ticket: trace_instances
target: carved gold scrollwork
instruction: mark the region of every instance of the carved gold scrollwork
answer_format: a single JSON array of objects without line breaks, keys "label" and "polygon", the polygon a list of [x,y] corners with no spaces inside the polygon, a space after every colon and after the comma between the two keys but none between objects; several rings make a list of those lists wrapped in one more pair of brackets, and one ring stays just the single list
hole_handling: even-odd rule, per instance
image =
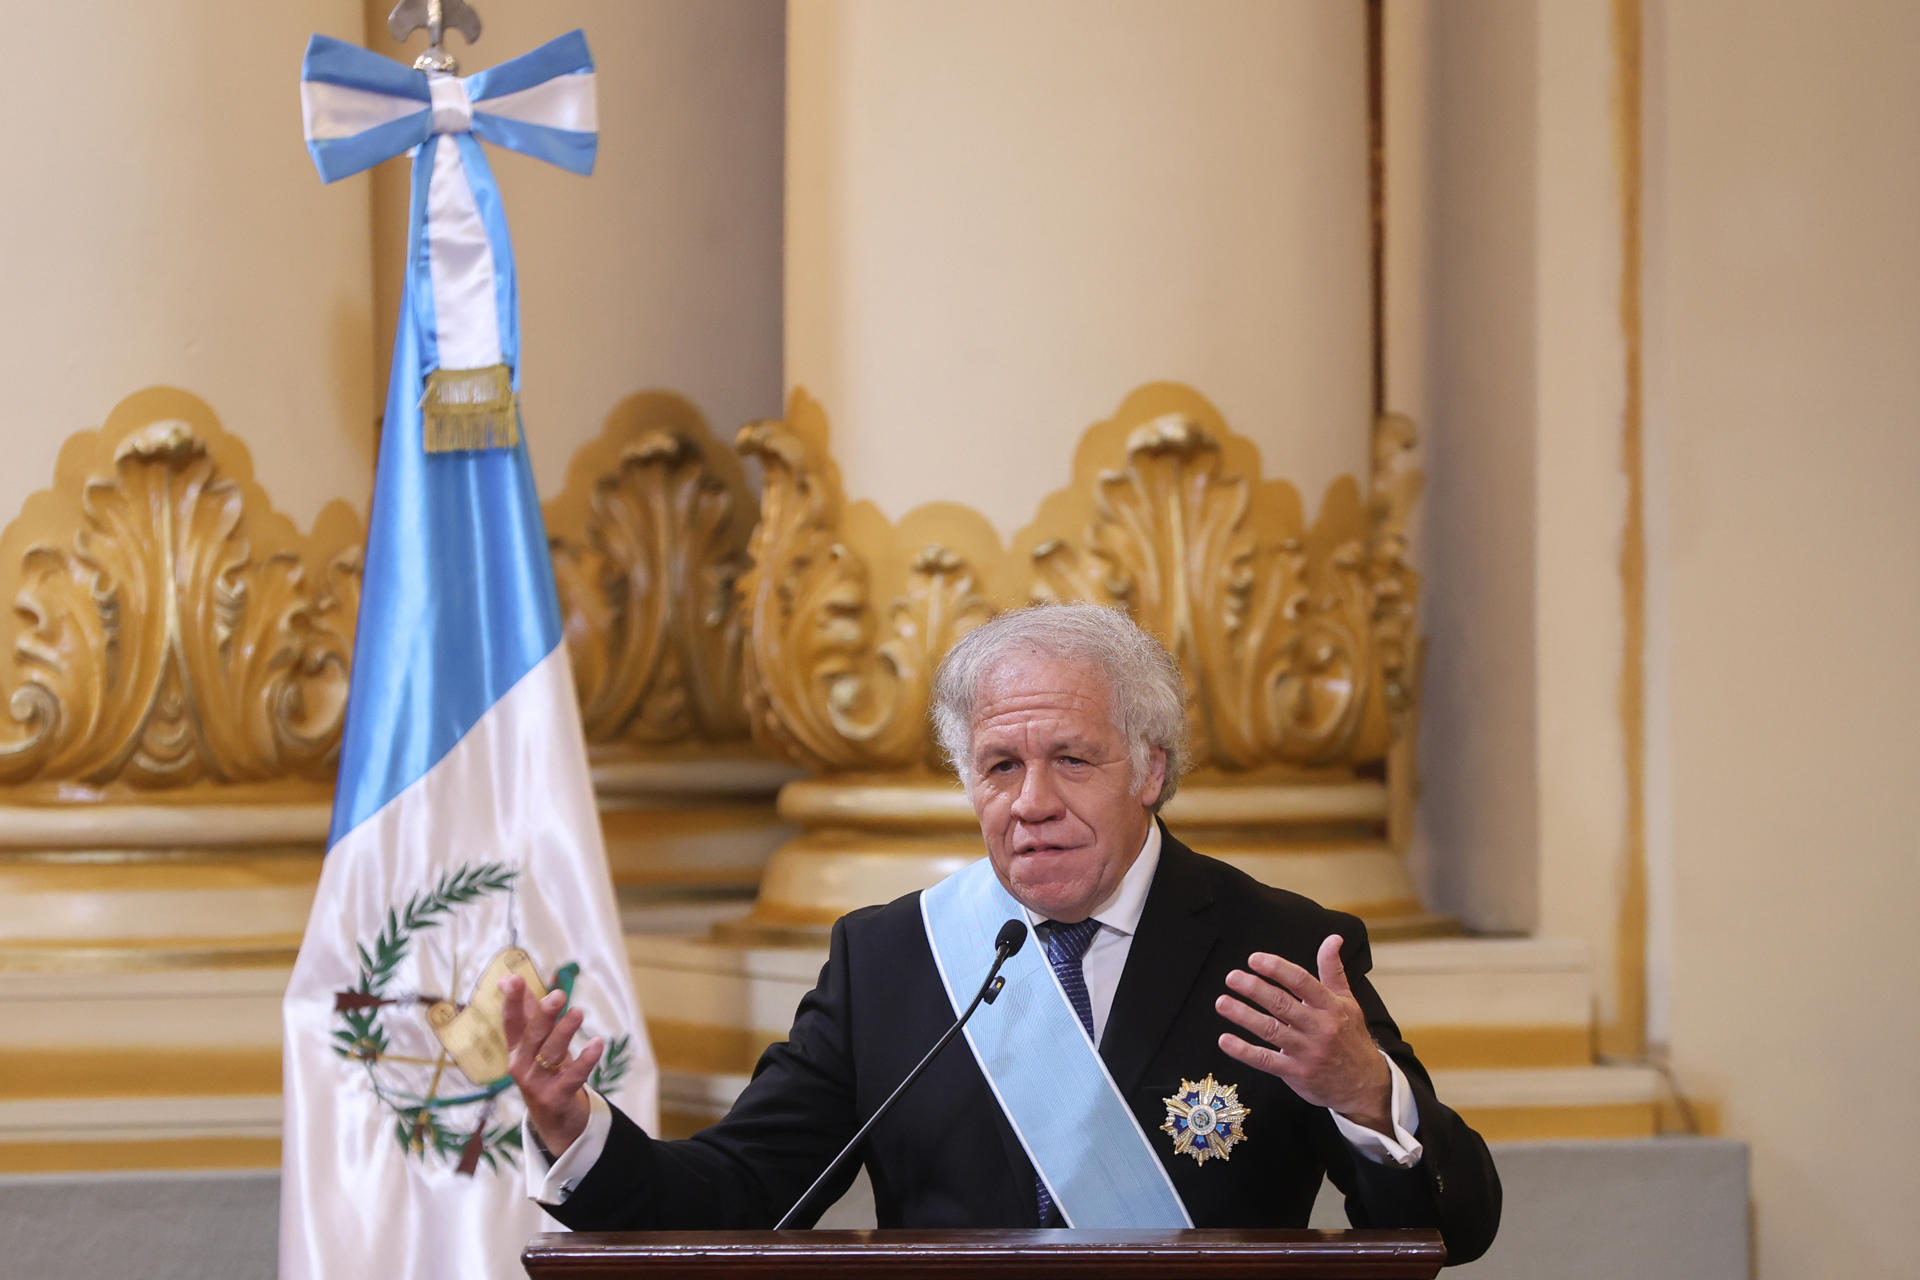
[{"label": "carved gold scrollwork", "polygon": [[[1032,598],[1096,599],[1126,606],[1174,648],[1190,685],[1198,762],[1236,771],[1271,764],[1353,767],[1379,760],[1412,713],[1417,579],[1407,562],[1407,518],[1419,491],[1411,423],[1388,417],[1377,426],[1367,496],[1351,478],[1336,482],[1311,526],[1291,485],[1258,477],[1257,456],[1190,390],[1162,385],[1142,391],[1083,440],[1078,483],[1055,494],[1008,548],[978,515],[956,506],[925,507],[892,526],[868,504],[845,505],[819,405],[797,391],[786,419],[746,427],[737,448],[766,468],[759,522],[738,460],[716,444],[691,404],[669,394],[631,397],[598,440],[576,456],[566,491],[547,506],[563,615],[590,740],[650,747],[757,739],[809,767],[827,772],[916,770],[932,762],[925,712],[933,668],[955,641],[994,612]],[[311,538],[301,539],[253,483],[244,451],[194,398],[162,389],[130,398],[102,430],[70,440],[56,488],[34,496],[0,542],[0,570],[14,563],[15,638],[0,677],[0,784],[122,784],[145,789],[325,777],[338,743],[359,585],[360,523],[342,503],[327,509]]]},{"label": "carved gold scrollwork", "polygon": [[[360,577],[357,521],[339,504],[322,515],[333,531],[320,555],[306,550],[251,482],[243,450],[217,427],[205,406],[182,393],[156,390],[128,400],[104,429],[69,443],[76,459],[116,436],[109,473],[85,480],[77,508],[46,522],[34,517],[59,508],[57,494],[36,495],[15,527],[32,539],[22,553],[13,610],[22,624],[13,646],[7,706],[12,726],[0,725],[0,783],[61,782],[171,789],[203,780],[230,783],[324,774],[338,744]],[[308,565],[324,563],[318,582],[310,581]]]},{"label": "carved gold scrollwork", "polygon": [[1277,762],[1309,767],[1377,760],[1388,745],[1376,619],[1381,584],[1410,597],[1412,582],[1391,572],[1395,553],[1376,545],[1354,483],[1344,476],[1331,487],[1317,524],[1305,528],[1297,491],[1281,480],[1258,485],[1225,469],[1220,441],[1190,416],[1172,413],[1153,418],[1127,435],[1125,465],[1098,476],[1093,519],[1080,544],[1052,538],[1035,549],[1036,598],[1092,599],[1121,605],[1169,644],[1187,677],[1195,764],[1242,770]]},{"label": "carved gold scrollwork", "polygon": [[745,669],[748,710],[756,738],[808,767],[824,770],[910,769],[929,760],[926,711],[933,669],[955,640],[992,614],[967,557],[946,545],[926,544],[911,559],[904,590],[886,605],[882,635],[866,562],[841,539],[839,477],[824,449],[803,434],[810,428],[824,433],[824,417],[816,403],[796,391],[787,421],[755,422],[741,431],[736,447],[765,465],[761,520],[749,550],[753,564],[740,583],[749,616],[750,650]]},{"label": "carved gold scrollwork", "polygon": [[[191,395],[157,388],[124,401],[104,428],[69,440],[54,487],[32,496],[0,542],[0,568],[19,566],[0,588],[13,598],[16,621],[10,661],[0,671],[0,785],[122,785],[149,790],[307,778],[324,786],[338,748],[359,593],[363,527],[344,502],[329,506],[311,538],[302,540],[253,483],[245,451]],[[741,742],[748,731],[742,682],[743,618],[736,589],[756,511],[737,457],[713,439],[693,407],[677,396],[643,393],[619,405],[602,437],[576,454],[567,489],[547,507],[563,617],[590,740],[641,745]]]},{"label": "carved gold scrollwork", "polygon": [[[689,740],[723,742],[745,739],[748,729],[742,686],[743,626],[734,584],[743,572],[755,508],[736,459],[714,443],[695,409],[677,396],[650,394],[632,397],[616,410],[600,443],[577,456],[568,493],[547,506],[563,617],[588,740],[656,745]],[[579,488],[587,491],[584,516],[573,512]]]},{"label": "carved gold scrollwork", "polygon": [[1414,460],[1418,433],[1412,420],[1402,415],[1384,415],[1377,421],[1372,441],[1369,506],[1368,579],[1374,595],[1373,630],[1385,707],[1396,740],[1405,734],[1415,708],[1416,686],[1418,576],[1409,562],[1410,538],[1406,527],[1425,481]]},{"label": "carved gold scrollwork", "polygon": [[[751,550],[757,566],[742,581],[752,611],[748,695],[756,734],[810,768],[829,771],[904,768],[925,759],[925,706],[932,669],[952,642],[997,609],[1028,600],[1091,600],[1123,606],[1170,645],[1188,680],[1195,763],[1237,772],[1272,765],[1351,768],[1381,761],[1411,711],[1416,577],[1407,563],[1406,521],[1421,480],[1411,464],[1412,426],[1405,418],[1383,418],[1376,429],[1368,494],[1349,476],[1335,481],[1311,525],[1292,484],[1259,478],[1253,446],[1220,427],[1210,406],[1191,390],[1164,384],[1136,392],[1115,419],[1092,428],[1081,445],[1081,482],[1052,496],[1010,549],[969,534],[952,510],[912,512],[898,528],[876,529],[869,510],[864,537],[850,537],[820,408],[799,392],[786,422],[756,424],[741,436],[740,447],[768,465],[764,517]],[[934,545],[914,556],[901,591],[872,587],[869,562],[854,547],[894,550],[910,544],[909,527],[949,528],[968,550]],[[991,595],[981,587],[983,569],[1003,587]]]}]

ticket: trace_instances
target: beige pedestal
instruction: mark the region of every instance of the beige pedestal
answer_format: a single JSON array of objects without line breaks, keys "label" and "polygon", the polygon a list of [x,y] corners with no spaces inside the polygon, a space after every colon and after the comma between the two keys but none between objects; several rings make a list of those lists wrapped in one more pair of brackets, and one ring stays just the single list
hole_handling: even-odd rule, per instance
[{"label": "beige pedestal", "polygon": [[[766,867],[752,914],[720,926],[719,937],[744,944],[819,944],[833,921],[850,910],[911,894],[984,855],[977,821],[966,795],[950,779],[850,776],[795,780],[780,791],[779,814],[802,832],[781,846]],[[1444,934],[1451,925],[1421,908],[1404,864],[1387,841],[1388,793],[1385,784],[1346,773],[1273,772],[1191,778],[1168,805],[1165,818],[1184,840],[1267,883],[1282,886],[1363,917],[1376,938]]]},{"label": "beige pedestal", "polygon": [[700,755],[689,749],[671,760],[595,759],[593,770],[610,868],[623,908],[690,898],[751,896],[774,849],[793,834],[793,827],[776,814],[772,797],[799,772],[782,764],[737,753]]}]

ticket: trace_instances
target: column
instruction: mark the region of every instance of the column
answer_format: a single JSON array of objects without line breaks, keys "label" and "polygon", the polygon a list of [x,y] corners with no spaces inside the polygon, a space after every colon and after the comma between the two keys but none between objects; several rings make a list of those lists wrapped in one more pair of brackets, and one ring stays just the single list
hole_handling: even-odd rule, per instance
[{"label": "column", "polygon": [[[758,734],[817,775],[783,791],[781,812],[807,829],[771,862],[749,933],[811,935],[841,911],[919,887],[980,852],[968,804],[926,748],[925,685],[946,646],[990,613],[1042,596],[1120,602],[1170,643],[1194,682],[1200,768],[1168,813],[1178,831],[1269,879],[1367,914],[1379,929],[1428,925],[1389,840],[1381,764],[1412,712],[1415,647],[1403,522],[1417,489],[1408,423],[1373,424],[1366,33],[1363,6],[1271,2],[907,4],[869,0],[807,0],[789,8],[785,420],[751,428],[741,445],[768,468],[765,513],[743,586],[754,614],[749,706]],[[1297,617],[1234,628],[1295,587],[1305,603]]]}]

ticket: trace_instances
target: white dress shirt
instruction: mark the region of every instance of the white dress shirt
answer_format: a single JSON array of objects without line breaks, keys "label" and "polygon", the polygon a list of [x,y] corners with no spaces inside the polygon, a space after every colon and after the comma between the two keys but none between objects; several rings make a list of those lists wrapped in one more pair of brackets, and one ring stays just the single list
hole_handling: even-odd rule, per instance
[{"label": "white dress shirt", "polygon": [[[1102,925],[1081,960],[1090,1000],[1096,1045],[1103,1033],[1160,857],[1162,837],[1158,822],[1152,822],[1142,848],[1112,896],[1091,914]],[[611,1107],[598,1093],[588,1089],[590,1113],[585,1130],[549,1168],[528,1122],[523,1122],[523,1146],[527,1191],[532,1198],[549,1205],[562,1204],[601,1156],[611,1129]],[[1395,1133],[1389,1136],[1357,1124],[1336,1112],[1329,1112],[1338,1130],[1359,1156],[1374,1162],[1410,1167],[1419,1162],[1424,1149],[1414,1136],[1419,1123],[1415,1098],[1400,1068],[1384,1053],[1392,1079],[1391,1117]],[[1038,926],[1047,918],[1027,908],[1028,924]]]}]

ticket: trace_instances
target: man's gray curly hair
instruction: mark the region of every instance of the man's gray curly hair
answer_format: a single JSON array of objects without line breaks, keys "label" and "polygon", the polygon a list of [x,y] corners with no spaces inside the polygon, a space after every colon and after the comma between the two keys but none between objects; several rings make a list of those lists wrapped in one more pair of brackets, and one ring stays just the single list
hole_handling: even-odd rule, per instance
[{"label": "man's gray curly hair", "polygon": [[1155,747],[1165,752],[1166,776],[1152,808],[1156,812],[1174,795],[1187,759],[1186,696],[1180,668],[1162,644],[1121,610],[1090,604],[1041,604],[1001,614],[967,634],[943,659],[935,679],[930,708],[937,741],[965,787],[971,790],[971,730],[980,687],[1005,661],[1031,652],[1098,669],[1112,690],[1112,718],[1128,745],[1134,787],[1144,783]]}]

